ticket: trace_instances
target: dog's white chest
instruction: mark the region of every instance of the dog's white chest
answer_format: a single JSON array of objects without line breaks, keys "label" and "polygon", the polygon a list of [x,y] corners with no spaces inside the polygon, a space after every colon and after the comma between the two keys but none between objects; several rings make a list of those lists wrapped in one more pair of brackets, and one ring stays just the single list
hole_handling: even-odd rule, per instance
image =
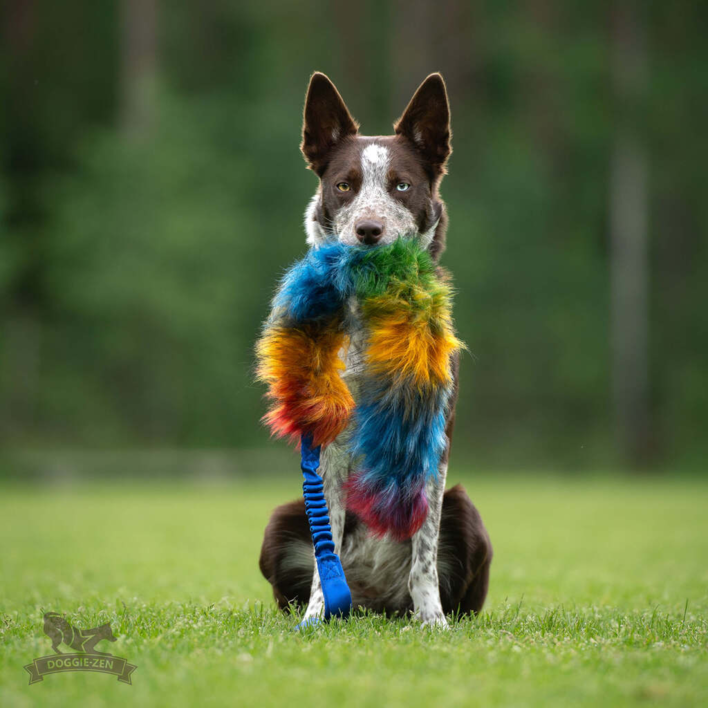
[{"label": "dog's white chest", "polygon": [[[340,356],[345,366],[342,378],[357,403],[362,383],[366,370],[366,357],[367,333],[361,322],[358,305],[353,299],[349,304],[350,309],[346,319],[348,339],[347,345],[340,350]],[[351,420],[346,430],[331,444],[323,450],[323,462],[320,473],[331,483],[336,479],[344,480],[354,468],[354,461],[349,451],[349,441],[354,427]]]},{"label": "dog's white chest", "polygon": [[352,299],[349,304],[349,311],[347,319],[347,331],[349,338],[347,347],[340,354],[346,366],[342,376],[355,400],[357,400],[361,382],[366,370],[366,349],[368,337],[367,331],[363,326],[358,303]]}]

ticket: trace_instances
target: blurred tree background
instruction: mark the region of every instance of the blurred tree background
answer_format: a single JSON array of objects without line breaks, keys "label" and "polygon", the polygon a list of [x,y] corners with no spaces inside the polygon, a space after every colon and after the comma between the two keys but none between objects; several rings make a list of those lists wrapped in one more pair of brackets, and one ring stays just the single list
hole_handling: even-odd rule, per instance
[{"label": "blurred tree background", "polygon": [[452,217],[444,263],[455,276],[457,324],[472,354],[464,359],[455,448],[457,461],[499,467],[556,467],[570,470],[612,465],[700,468],[708,450],[708,315],[708,202],[704,180],[708,156],[708,5],[697,0],[565,3],[558,0],[483,1],[363,0],[355,5],[314,0],[173,0],[3,0],[0,70],[0,444],[4,449],[253,448],[269,444],[260,424],[262,390],[252,383],[252,347],[277,277],[305,249],[301,215],[317,184],[298,152],[302,103],[310,72],[321,69],[334,80],[366,134],[387,133],[421,80],[432,71],[443,71],[451,97],[455,150],[442,191]]}]

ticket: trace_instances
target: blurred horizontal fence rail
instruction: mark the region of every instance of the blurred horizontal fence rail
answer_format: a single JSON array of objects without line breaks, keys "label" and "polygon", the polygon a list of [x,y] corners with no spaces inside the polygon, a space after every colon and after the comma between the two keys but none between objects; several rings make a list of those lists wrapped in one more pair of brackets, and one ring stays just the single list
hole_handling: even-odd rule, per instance
[{"label": "blurred horizontal fence rail", "polygon": [[147,450],[107,450],[103,451],[75,450],[13,450],[0,453],[0,480],[38,482],[65,484],[87,481],[153,480],[162,481],[170,479],[218,484],[238,479],[261,479],[295,473],[298,469],[299,460],[294,452],[283,449],[224,449],[220,450],[164,448]]}]

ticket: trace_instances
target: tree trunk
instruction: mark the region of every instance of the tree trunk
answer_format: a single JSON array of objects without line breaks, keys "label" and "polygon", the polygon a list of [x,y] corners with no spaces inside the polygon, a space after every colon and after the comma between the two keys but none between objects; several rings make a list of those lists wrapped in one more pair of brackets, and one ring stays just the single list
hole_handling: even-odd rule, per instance
[{"label": "tree trunk", "polygon": [[613,76],[618,112],[611,166],[610,204],[611,314],[612,371],[617,443],[624,460],[634,467],[648,463],[651,451],[648,380],[648,156],[638,124],[646,80],[646,54],[643,18],[635,0],[623,0],[615,8],[613,20]]},{"label": "tree trunk", "polygon": [[[561,158],[559,154],[563,137],[559,119],[562,114],[560,103],[560,88],[555,67],[548,67],[548,60],[544,58],[521,67],[523,78],[521,87],[523,111],[523,119],[528,127],[528,132],[532,139],[532,145],[539,145],[539,152],[556,174]],[[564,30],[561,20],[558,3],[554,0],[524,0],[522,8],[526,33],[533,35],[534,44],[546,45],[557,40]]]},{"label": "tree trunk", "polygon": [[127,136],[139,138],[150,132],[154,119],[156,96],[157,64],[158,51],[157,38],[157,0],[122,0],[121,73],[122,89],[120,118],[122,130]]},{"label": "tree trunk", "polygon": [[392,88],[389,92],[391,104],[390,114],[396,118],[400,116],[417,87],[430,73],[438,71],[443,74],[453,105],[453,130],[455,108],[478,98],[476,87],[480,62],[475,36],[481,20],[481,9],[474,4],[458,0],[450,0],[443,6],[424,0],[394,0],[391,5],[390,37],[390,59]]},{"label": "tree trunk", "polygon": [[0,331],[0,441],[9,440],[31,428],[35,422],[40,369],[43,284],[43,265],[41,259],[41,229],[43,210],[36,185],[43,166],[41,153],[43,145],[37,138],[37,96],[35,76],[35,53],[37,38],[38,7],[34,0],[8,0],[0,8],[3,53],[7,71],[0,89],[4,88],[6,96],[2,138],[4,143],[1,169],[6,180],[7,200],[4,213],[0,215],[0,236],[17,255],[6,297],[0,300],[0,317],[2,324]]}]

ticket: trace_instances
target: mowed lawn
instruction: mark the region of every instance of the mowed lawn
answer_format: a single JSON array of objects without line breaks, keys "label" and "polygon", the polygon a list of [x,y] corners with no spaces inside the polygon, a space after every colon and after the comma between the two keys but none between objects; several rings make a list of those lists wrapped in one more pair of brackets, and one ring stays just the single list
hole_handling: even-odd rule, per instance
[{"label": "mowed lawn", "polygon": [[[299,633],[294,631],[296,619],[278,614],[257,565],[261,534],[272,506],[300,494],[296,467],[291,479],[235,482],[221,485],[161,484],[126,480],[124,484],[63,487],[0,486],[0,706],[285,706],[702,706],[708,705],[708,483],[697,480],[644,479],[603,477],[572,479],[539,475],[514,476],[464,475],[452,469],[450,483],[462,481],[483,515],[495,549],[489,600],[480,618],[457,622],[446,632],[424,629],[409,621],[363,616]],[[97,646],[138,665],[130,687],[105,674],[71,673],[51,675],[30,687],[23,665],[52,652],[49,639],[41,632],[44,611],[64,612],[74,625],[87,628],[109,621],[119,641]]]}]

